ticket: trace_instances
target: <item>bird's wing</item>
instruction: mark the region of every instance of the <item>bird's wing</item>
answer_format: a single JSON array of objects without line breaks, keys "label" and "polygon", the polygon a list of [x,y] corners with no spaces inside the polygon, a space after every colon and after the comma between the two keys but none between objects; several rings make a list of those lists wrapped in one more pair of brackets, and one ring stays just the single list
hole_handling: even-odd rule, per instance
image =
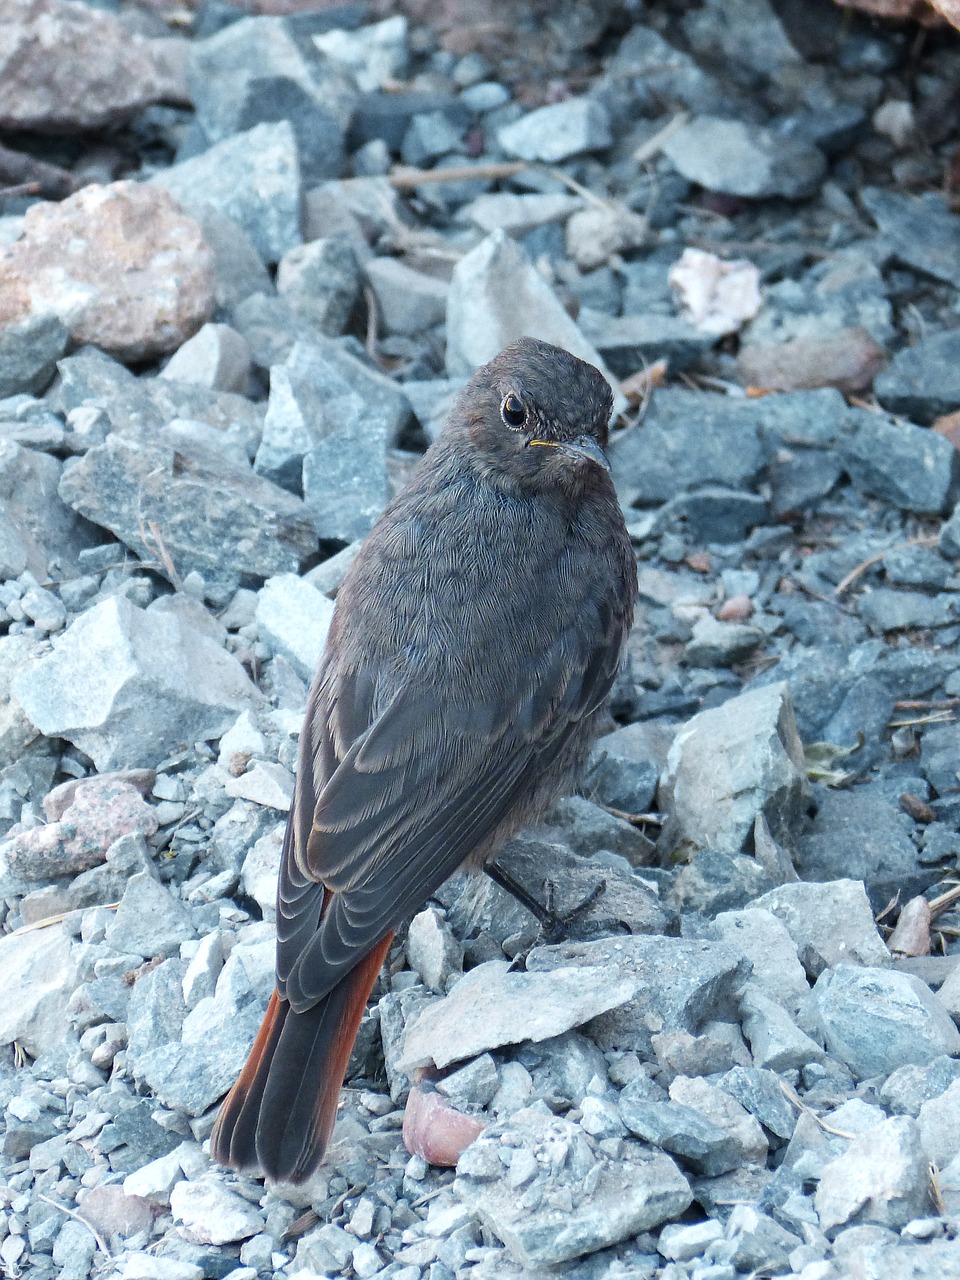
[{"label": "bird's wing", "polygon": [[278,898],[278,981],[294,1008],[309,1008],[392,927],[417,908],[495,829],[563,751],[580,722],[601,704],[616,674],[627,621],[620,614],[594,603],[593,625],[572,625],[529,662],[516,665],[504,687],[459,702],[424,679],[405,682],[383,712],[361,729],[372,683],[358,672],[327,706],[321,691],[313,707],[313,771],[301,766],[298,790],[285,844]]}]

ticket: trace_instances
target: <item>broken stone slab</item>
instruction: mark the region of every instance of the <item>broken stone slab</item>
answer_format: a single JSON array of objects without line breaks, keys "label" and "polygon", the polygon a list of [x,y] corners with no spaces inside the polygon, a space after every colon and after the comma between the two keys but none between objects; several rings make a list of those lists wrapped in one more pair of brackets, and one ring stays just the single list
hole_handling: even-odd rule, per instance
[{"label": "broken stone slab", "polygon": [[2,0],[0,7],[0,128],[12,132],[27,130],[56,133],[98,130],[122,124],[151,103],[170,102],[186,105],[189,101],[179,56],[181,41],[144,38],[109,12],[65,0]]},{"label": "broken stone slab", "polygon": [[[184,214],[167,193],[130,180],[104,185],[92,184],[60,203],[36,203],[25,213],[23,236],[0,252],[0,330],[19,324],[32,314],[57,315],[75,343],[90,343],[127,361],[149,360],[176,349],[210,317],[214,306],[212,258],[197,220]],[[71,245],[69,274],[63,270],[63,243]]]},{"label": "broken stone slab", "polygon": [[882,1121],[852,1141],[844,1152],[824,1167],[814,1198],[822,1229],[828,1232],[850,1223],[874,1223],[899,1229],[912,1220],[932,1212],[929,1159],[923,1149],[918,1122],[909,1117],[894,1117]]},{"label": "broken stone slab", "polygon": [[504,1045],[549,1039],[634,998],[638,980],[632,973],[615,979],[607,967],[566,967],[549,972],[512,972],[507,961],[491,960],[468,971],[445,998],[428,1006],[408,1029],[398,1067],[407,1074],[431,1063],[441,1068]]},{"label": "broken stone slab", "polygon": [[826,170],[826,162],[822,153],[815,147],[768,128],[733,119],[699,115],[663,140],[662,149],[668,160],[683,177],[709,190],[740,197],[759,199],[775,196],[798,199],[809,195],[818,188]]},{"label": "broken stone slab", "polygon": [[721,621],[708,614],[694,622],[691,639],[684,648],[684,660],[692,667],[729,667],[747,658],[766,638],[760,629],[744,624]]},{"label": "broken stone slab", "polygon": [[912,975],[884,969],[841,964],[821,974],[810,996],[810,1015],[818,1021],[828,1052],[862,1080],[887,1075],[908,1064],[924,1064],[939,1056],[960,1053],[960,1034],[944,1007],[926,984]]},{"label": "broken stone slab", "polygon": [[615,318],[583,306],[577,320],[586,339],[593,344],[616,376],[626,378],[659,360],[666,360],[672,373],[683,370],[714,345],[716,338],[697,330],[685,318],[658,314],[630,314]]},{"label": "broken stone slab", "polygon": [[642,431],[624,433],[611,444],[610,454],[615,480],[623,500],[643,505],[660,504],[676,496],[678,492],[713,484],[740,490],[749,489],[762,471],[766,456],[760,433],[762,419],[753,402],[731,401],[725,397],[668,388],[654,396]]},{"label": "broken stone slab", "polygon": [[193,939],[196,933],[192,917],[180,901],[147,870],[133,875],[128,882],[115,915],[107,927],[105,937],[106,944],[118,952],[137,954],[147,958],[178,955],[181,943]]},{"label": "broken stone slab", "polygon": [[18,1044],[34,1058],[58,1046],[64,1038],[68,1024],[67,1008],[69,1000],[80,980],[78,949],[59,923],[46,928],[21,934],[7,934],[0,938],[0,963],[4,977],[5,998],[0,1007],[0,1045]]},{"label": "broken stone slab", "polygon": [[589,151],[603,150],[611,144],[612,138],[609,116],[605,108],[597,99],[579,97],[541,107],[500,128],[497,132],[497,141],[506,154],[526,160],[554,164]]},{"label": "broken stone slab", "polygon": [[535,228],[556,222],[562,222],[583,206],[583,198],[566,193],[546,194],[533,193],[525,194],[501,192],[481,195],[457,211],[456,221],[470,223],[486,234],[501,230],[509,234],[521,235]]},{"label": "broken stone slab", "polygon": [[204,447],[161,430],[147,437],[113,436],[65,469],[59,491],[64,501],[87,518],[113,532],[143,559],[157,564],[158,571],[170,574],[170,567],[181,578],[196,570],[203,578],[209,592],[229,598],[240,584],[299,569],[301,560],[316,549],[316,540],[304,502],[249,469]]},{"label": "broken stone slab", "polygon": [[740,1166],[742,1156],[741,1146],[729,1132],[714,1123],[698,1110],[674,1101],[657,1101],[629,1096],[629,1088],[621,1094],[618,1104],[621,1117],[628,1130],[637,1137],[673,1155],[696,1174],[708,1177],[717,1176]]},{"label": "broken stone slab", "polygon": [[960,454],[945,437],[909,422],[891,423],[875,412],[858,411],[856,431],[840,444],[840,456],[854,486],[867,495],[878,497],[904,510],[933,515],[948,514],[960,492]]},{"label": "broken stone slab", "polygon": [[706,848],[731,855],[739,853],[752,835],[757,817],[762,814],[775,841],[790,846],[803,816],[807,793],[805,765],[788,684],[784,682],[743,693],[715,708],[699,713],[676,733],[660,784],[659,803],[670,815],[659,845],[667,853],[681,846],[696,849]]},{"label": "broken stone slab", "polygon": [[639,985],[632,997],[592,1019],[585,1031],[604,1050],[633,1050],[648,1058],[653,1056],[652,1034],[659,1031],[682,1030],[696,1035],[705,1023],[720,1018],[737,1021],[737,995],[749,973],[748,963],[738,952],[722,943],[666,937],[614,937],[581,943],[570,942],[534,949],[527,958],[528,971],[535,973],[573,966],[606,969],[609,981],[638,980]]},{"label": "broken stone slab", "polygon": [[[805,880],[828,882],[840,873],[852,880],[862,880],[875,900],[883,896],[883,903],[899,889],[906,890],[920,877],[915,893],[929,882],[917,868],[915,844],[911,838],[913,823],[900,807],[896,793],[892,796],[868,786],[845,789],[824,789],[811,827],[796,842],[796,867]],[[847,741],[844,737],[834,736],[827,741]],[[884,702],[884,718],[888,714]]]},{"label": "broken stone slab", "polygon": [[197,1181],[185,1180],[179,1182],[171,1189],[170,1206],[174,1221],[178,1223],[186,1239],[199,1243],[219,1246],[248,1238],[263,1230],[265,1218],[249,1201],[212,1178]]},{"label": "broken stone slab", "polygon": [[275,265],[288,250],[302,243],[300,216],[302,186],[296,137],[288,120],[263,124],[224,139],[201,154],[159,171],[150,180],[151,184],[165,188],[186,211],[199,219],[210,208],[229,216],[245,231],[265,262]]},{"label": "broken stone slab", "polygon": [[951,413],[960,406],[960,380],[957,373],[957,366],[960,359],[960,336],[955,331],[949,330],[923,338],[916,345],[903,348],[875,382],[875,392],[879,401],[889,412],[907,417],[912,421],[928,426],[938,417]]},{"label": "broken stone slab", "polygon": [[113,596],[82,615],[53,644],[53,651],[27,666],[14,681],[14,692],[31,722],[48,737],[65,737],[93,758],[99,771],[128,766],[155,766],[176,749],[224,733],[257,693],[239,662],[220,645],[171,611],[139,609],[123,596]]},{"label": "broken stone slab", "polygon": [[841,964],[861,964],[867,966],[880,966],[890,962],[890,955],[877,929],[872,909],[861,881],[839,880],[826,883],[795,882],[778,886],[758,898],[751,904],[754,909],[770,912],[783,922],[795,945],[801,962],[809,977],[814,980],[825,970]]},{"label": "broken stone slab", "polygon": [[11,441],[0,441],[0,580],[19,577],[27,568],[38,581],[75,577],[78,571],[77,555],[95,541],[94,535],[60,498],[57,492],[64,466],[59,460],[45,453],[23,447]]},{"label": "broken stone slab", "polygon": [[796,1016],[811,991],[804,970],[798,958],[797,947],[785,925],[771,911],[753,906],[737,911],[721,912],[715,917],[709,935],[741,951],[752,964],[752,982],[762,989],[767,996],[782,1005],[792,1016]]},{"label": "broken stone slab", "polygon": [[487,1129],[464,1153],[458,1164],[454,1192],[506,1246],[512,1257],[526,1267],[550,1266],[595,1252],[681,1215],[693,1199],[688,1183],[669,1157],[636,1143],[623,1144],[623,1157],[615,1160],[601,1153],[581,1129],[562,1117],[553,1116],[543,1102],[516,1112],[508,1121]]},{"label": "broken stone slab", "polygon": [[258,594],[256,621],[260,637],[275,655],[279,653],[289,661],[299,676],[308,683],[312,680],[325,645],[334,610],[333,601],[296,574],[283,574],[268,579]]},{"label": "broken stone slab", "polygon": [[305,178],[310,182],[339,177],[342,168],[346,133],[358,95],[352,80],[310,41],[299,36],[295,28],[284,16],[251,16],[231,24],[204,40],[191,43],[189,82],[198,122],[211,142],[219,142],[259,124],[287,120],[294,132]]},{"label": "broken stone slab", "polygon": [[514,242],[501,229],[490,235],[457,263],[452,276],[448,298],[446,367],[449,377],[467,377],[520,337],[529,336],[558,345],[600,369],[612,387],[616,411],[625,404],[619,385],[592,344],[588,342],[548,285]]},{"label": "broken stone slab", "polygon": [[824,1061],[826,1056],[820,1046],[800,1029],[786,1008],[753,982],[747,982],[741,997],[743,1034],[749,1043],[754,1063],[758,1067],[780,1072],[800,1069],[811,1063]]},{"label": "broken stone slab", "polygon": [[730,1135],[738,1152],[738,1164],[764,1163],[767,1155],[768,1143],[759,1122],[727,1092],[703,1077],[676,1076],[670,1086],[669,1093],[671,1101],[690,1108],[704,1116],[710,1123]]}]

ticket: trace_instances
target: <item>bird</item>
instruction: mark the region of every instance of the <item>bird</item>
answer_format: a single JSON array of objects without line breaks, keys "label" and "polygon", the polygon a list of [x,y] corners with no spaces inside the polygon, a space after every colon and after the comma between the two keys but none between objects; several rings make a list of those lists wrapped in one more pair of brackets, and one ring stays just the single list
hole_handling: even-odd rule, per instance
[{"label": "bird", "polygon": [[458,868],[486,869],[505,840],[542,815],[582,768],[599,728],[631,624],[637,588],[636,563],[605,455],[612,404],[610,385],[596,368],[557,346],[522,337],[474,373],[405,489],[392,499],[371,529],[339,589],[326,645],[308,696],[294,795],[282,847],[277,896],[276,986],[246,1065],[223,1103],[211,1137],[211,1154],[220,1163],[288,1183],[303,1183],[321,1163],[336,1119],[340,1089],[365,1007],[395,933]]}]

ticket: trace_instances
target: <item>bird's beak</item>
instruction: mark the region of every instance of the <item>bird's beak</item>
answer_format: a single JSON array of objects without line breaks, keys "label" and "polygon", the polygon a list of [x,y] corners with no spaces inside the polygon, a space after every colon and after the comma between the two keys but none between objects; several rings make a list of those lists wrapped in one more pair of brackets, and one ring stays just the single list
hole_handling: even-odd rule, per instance
[{"label": "bird's beak", "polygon": [[533,439],[529,442],[531,446],[544,446],[557,448],[560,452],[577,460],[593,462],[607,472],[611,470],[610,464],[604,452],[595,437],[589,434],[585,434],[571,441],[558,441],[542,439]]}]

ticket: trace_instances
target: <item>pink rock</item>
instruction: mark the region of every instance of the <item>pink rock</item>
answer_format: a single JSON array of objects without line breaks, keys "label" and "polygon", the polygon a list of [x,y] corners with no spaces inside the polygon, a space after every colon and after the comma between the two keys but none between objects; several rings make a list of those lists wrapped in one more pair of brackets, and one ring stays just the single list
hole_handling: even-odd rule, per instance
[{"label": "pink rock", "polygon": [[124,181],[105,185],[90,185],[59,204],[35,204],[25,213],[22,237],[0,251],[0,333],[22,322],[31,314],[55,314],[78,344],[91,343],[125,361],[148,360],[178,348],[207,321],[213,310],[213,259],[198,222],[183,213],[170,195],[160,187]]},{"label": "pink rock", "polygon": [[[78,790],[89,784],[93,779],[82,778],[69,780],[52,789],[43,800],[43,806],[48,822],[58,822],[69,807],[74,803]],[[134,787],[144,798],[150,793],[156,781],[156,771],[152,769],[131,769],[97,775],[96,781],[118,781]]]},{"label": "pink rock", "polygon": [[151,102],[166,101],[188,104],[185,68],[185,42],[171,39],[154,40],[135,35],[113,15],[70,0],[0,0],[0,129],[57,132],[85,130],[121,123]]},{"label": "pink rock", "polygon": [[424,1084],[417,1084],[411,1089],[405,1111],[402,1133],[404,1144],[410,1153],[422,1156],[429,1164],[444,1167],[454,1167],[462,1153],[483,1131],[484,1126],[480,1121],[459,1111],[438,1093]]},{"label": "pink rock", "polygon": [[148,1230],[153,1226],[154,1210],[147,1200],[140,1196],[126,1194],[120,1185],[101,1185],[90,1190],[78,1207],[79,1216],[107,1239],[116,1234],[126,1237]]},{"label": "pink rock", "polygon": [[740,620],[750,617],[753,612],[753,604],[748,595],[739,594],[731,597],[724,601],[717,612],[717,618],[721,621],[731,621]]},{"label": "pink rock", "polygon": [[886,353],[862,327],[849,327],[836,332],[815,336],[803,336],[775,345],[743,346],[738,359],[738,374],[743,384],[770,391],[788,392],[834,386],[848,394],[866,391],[887,362]]}]

